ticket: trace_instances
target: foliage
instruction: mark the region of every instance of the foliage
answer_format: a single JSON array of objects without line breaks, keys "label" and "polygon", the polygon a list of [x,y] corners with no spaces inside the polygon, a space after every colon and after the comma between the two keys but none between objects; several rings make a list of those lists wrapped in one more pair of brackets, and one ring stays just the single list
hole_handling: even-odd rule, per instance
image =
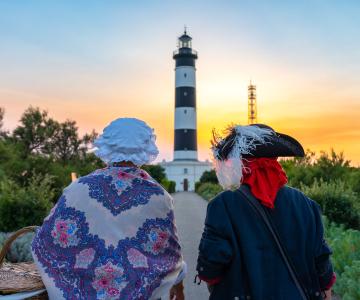
[{"label": "foliage", "polygon": [[360,259],[353,262],[352,266],[345,266],[345,270],[334,287],[334,292],[339,295],[341,295],[343,300],[360,300]]},{"label": "foliage", "polygon": [[[18,238],[12,243],[11,247],[6,256],[7,261],[14,262],[12,263],[21,262],[25,262],[32,261],[33,259],[31,253],[31,243],[34,236],[34,233],[28,233]],[[0,233],[0,248],[2,247],[6,240],[11,234],[12,233]]]},{"label": "foliage", "polygon": [[202,183],[208,182],[216,184],[218,184],[218,181],[215,170],[211,170],[209,171],[205,171],[200,178],[199,182]]},{"label": "foliage", "polygon": [[208,182],[204,183],[203,183],[198,187],[197,192],[198,194],[208,201],[215,197],[216,195],[222,191],[222,189],[220,185]]},{"label": "foliage", "polygon": [[322,151],[317,159],[315,153],[307,150],[304,158],[297,158],[282,160],[280,161],[289,179],[289,185],[300,188],[303,185],[311,185],[316,180],[322,179],[323,181],[328,182],[335,180],[346,180],[351,172],[350,161],[345,159],[343,152],[337,153],[332,148],[329,155],[327,152]]},{"label": "foliage", "polygon": [[360,195],[360,168],[351,168],[347,175],[347,177],[346,182],[347,182],[349,187],[356,193],[359,195]]},{"label": "foliage", "polygon": [[149,173],[150,176],[160,183],[165,179],[166,179],[165,169],[162,166],[158,165],[145,165],[141,167],[143,168],[142,169]]},{"label": "foliage", "polygon": [[173,193],[175,192],[176,184],[174,181],[169,181],[166,176],[165,170],[162,166],[158,165],[146,165],[142,166],[142,169],[149,173],[149,175],[164,187],[169,193]]},{"label": "foliage", "polygon": [[338,225],[332,222],[330,223],[327,218],[324,218],[325,232],[326,239],[333,251],[332,260],[337,277],[336,285],[335,283],[334,288],[335,294],[342,296],[342,299],[360,299],[359,295],[360,287],[360,231],[351,229],[347,229],[346,231],[344,225]]},{"label": "foliage", "polygon": [[35,175],[30,178],[28,185],[26,187],[22,187],[13,181],[9,180],[4,180],[0,182],[0,231],[10,232],[30,225],[40,225],[52,206],[50,199],[52,199],[54,192],[51,186],[52,184],[52,177],[48,175],[44,176],[39,175]]},{"label": "foliage", "polygon": [[43,152],[47,148],[48,148],[52,138],[56,130],[57,123],[49,117],[47,111],[42,111],[38,108],[34,108],[30,106],[23,114],[20,120],[21,125],[16,128],[13,133],[14,137],[24,146],[24,154]]},{"label": "foliage", "polygon": [[97,135],[94,131],[90,134],[80,138],[78,134],[78,129],[75,121],[67,120],[65,122],[61,123],[49,117],[47,111],[42,111],[38,108],[35,108],[30,106],[23,114],[20,120],[20,125],[13,131],[13,139],[22,146],[24,158],[34,153],[52,157],[64,164],[69,161],[77,159],[85,155],[90,143],[95,139]]},{"label": "foliage", "polygon": [[170,181],[166,178],[161,181],[161,184],[168,193],[174,193],[176,189],[176,182],[172,181]]},{"label": "foliage", "polygon": [[320,204],[323,212],[330,220],[339,224],[344,224],[348,228],[360,229],[360,211],[358,206],[359,200],[358,195],[348,188],[343,181],[326,182],[321,179],[316,181],[310,186],[301,185],[301,190],[308,196]]},{"label": "foliage", "polygon": [[200,187],[205,183],[209,183],[218,184],[218,181],[217,176],[215,170],[211,170],[209,171],[205,171],[200,178],[200,180],[199,181],[195,183],[195,192],[199,193],[198,192]]},{"label": "foliage", "polygon": [[0,131],[1,131],[3,124],[3,120],[5,111],[4,108],[0,107]]}]

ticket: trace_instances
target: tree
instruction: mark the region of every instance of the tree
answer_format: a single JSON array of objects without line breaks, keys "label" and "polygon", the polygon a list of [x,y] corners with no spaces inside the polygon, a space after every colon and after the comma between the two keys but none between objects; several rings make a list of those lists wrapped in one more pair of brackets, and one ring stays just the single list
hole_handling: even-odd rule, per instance
[{"label": "tree", "polygon": [[18,141],[24,146],[24,152],[26,156],[32,153],[42,153],[45,149],[49,147],[50,141],[58,127],[58,124],[59,123],[48,117],[47,111],[40,111],[40,109],[30,106],[23,114],[20,120],[21,125],[16,128],[13,133],[13,137]]},{"label": "tree", "polygon": [[0,107],[0,133],[3,125],[3,120],[5,112],[4,108]]},{"label": "tree", "polygon": [[78,132],[78,128],[75,121],[67,120],[62,123],[58,123],[56,129],[52,138],[48,145],[46,152],[57,160],[64,164],[69,161],[82,158],[83,160],[86,156],[90,146],[98,134],[93,130],[90,134],[86,134],[80,139]]},{"label": "tree", "polygon": [[78,156],[81,143],[78,134],[78,128],[75,121],[67,120],[64,123],[58,124],[56,131],[55,129],[55,134],[50,145],[50,152],[55,158],[59,160],[64,164],[68,161],[73,159]]},{"label": "tree", "polygon": [[8,132],[2,130],[3,125],[4,125],[3,121],[5,113],[5,109],[1,107],[0,108],[0,140],[3,139],[7,138],[7,136]]},{"label": "tree", "polygon": [[10,180],[4,180],[0,182],[0,231],[8,232],[13,231],[25,226],[34,225],[41,225],[45,217],[49,212],[53,204],[50,201],[53,197],[54,192],[52,186],[52,176],[48,175],[44,176],[38,175],[34,175],[27,186],[23,187]]},{"label": "tree", "polygon": [[319,157],[314,165],[315,171],[315,175],[318,179],[322,178],[323,180],[328,182],[337,179],[343,179],[348,172],[350,168],[350,161],[345,159],[343,151],[338,154],[332,148],[329,155],[327,152],[322,151]]},{"label": "tree", "polygon": [[200,178],[200,183],[210,182],[211,183],[217,184],[218,182],[218,181],[215,170],[211,170],[209,171],[205,171]]},{"label": "tree", "polygon": [[158,165],[144,165],[142,168],[147,172],[149,173],[151,177],[155,179],[156,181],[160,183],[165,179],[166,179],[165,169],[162,166]]}]

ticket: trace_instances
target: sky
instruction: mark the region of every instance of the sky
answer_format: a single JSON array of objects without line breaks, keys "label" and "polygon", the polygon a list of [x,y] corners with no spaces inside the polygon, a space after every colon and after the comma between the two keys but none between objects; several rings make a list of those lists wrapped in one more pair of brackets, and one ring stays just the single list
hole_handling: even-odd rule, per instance
[{"label": "sky", "polygon": [[158,160],[171,160],[173,156],[174,102],[174,63],[172,55],[185,24],[193,40],[193,48],[198,51],[197,70],[197,115],[199,159],[210,159],[210,141],[212,128],[220,130],[231,123],[247,124],[247,87],[251,79],[257,88],[258,122],[271,125],[275,130],[295,136],[306,149],[317,151],[334,149],[341,152],[356,165],[360,165],[360,1],[315,0],[309,1],[221,1],[209,0],[159,1],[61,0],[0,0],[0,106],[5,108],[5,128],[11,130],[15,128],[23,111],[30,105],[48,110],[50,116],[60,121],[68,119],[76,120],[82,135],[94,129],[100,133],[109,122],[118,117],[136,117],[142,119],[155,129],[160,153]]}]

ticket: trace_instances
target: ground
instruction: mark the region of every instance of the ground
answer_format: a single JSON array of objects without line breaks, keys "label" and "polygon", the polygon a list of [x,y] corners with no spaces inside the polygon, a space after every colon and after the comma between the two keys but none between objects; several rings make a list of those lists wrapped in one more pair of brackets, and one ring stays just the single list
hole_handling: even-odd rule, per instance
[{"label": "ground", "polygon": [[194,278],[196,274],[195,270],[198,251],[198,247],[202,232],[206,211],[207,202],[197,195],[197,194],[189,192],[181,192],[173,194],[175,205],[175,215],[178,231],[183,252],[184,258],[188,266],[188,273],[184,282],[185,288],[185,298],[191,300],[203,300],[208,299],[209,295],[205,284],[203,282],[200,286],[194,283]]}]

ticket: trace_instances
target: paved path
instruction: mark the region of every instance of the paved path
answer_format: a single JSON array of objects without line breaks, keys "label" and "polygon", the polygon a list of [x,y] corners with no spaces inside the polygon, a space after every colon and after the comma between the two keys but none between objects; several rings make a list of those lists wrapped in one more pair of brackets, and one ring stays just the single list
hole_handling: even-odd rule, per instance
[{"label": "paved path", "polygon": [[185,287],[185,294],[186,300],[204,300],[208,299],[209,295],[205,284],[203,282],[200,286],[193,283],[196,273],[195,269],[198,252],[198,247],[202,232],[206,211],[207,202],[205,201],[195,193],[185,192],[182,192],[173,194],[175,205],[175,217],[181,244],[183,251],[184,258],[188,266],[188,273],[184,283]]}]

